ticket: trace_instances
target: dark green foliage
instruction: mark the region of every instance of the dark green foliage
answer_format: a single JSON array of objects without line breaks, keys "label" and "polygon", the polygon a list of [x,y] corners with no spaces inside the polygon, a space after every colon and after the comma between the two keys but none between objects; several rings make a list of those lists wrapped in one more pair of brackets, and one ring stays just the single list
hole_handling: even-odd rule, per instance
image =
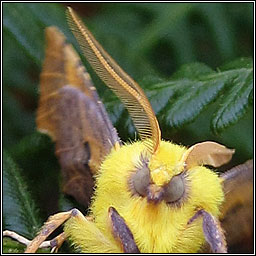
[{"label": "dark green foliage", "polygon": [[[251,57],[253,53],[253,3],[109,3],[107,4],[81,4],[73,6],[84,19],[86,24],[102,45],[127,73],[131,75],[144,89],[158,118],[164,139],[187,145],[206,140],[214,140],[236,150],[236,154],[229,166],[225,166],[221,171],[252,158],[253,152],[253,69]],[[54,152],[54,146],[49,137],[36,132],[35,117],[38,99],[39,76],[44,56],[44,28],[51,25],[58,26],[80,54],[81,52],[66,22],[64,5],[52,3],[3,3],[3,146],[8,152],[3,155],[3,195],[3,223],[5,228],[12,229],[31,239],[42,223],[39,219],[46,220],[49,215],[62,210],[67,210],[77,205],[60,193],[61,181],[58,164]],[[127,112],[119,101],[101,82],[85,61],[88,70],[113,122],[121,138],[125,141],[136,137],[134,128]],[[21,252],[25,249],[9,239],[4,239],[4,252]],[[36,210],[35,201],[40,212]]]},{"label": "dark green foliage", "polygon": [[14,230],[28,238],[33,238],[37,232],[40,227],[42,223],[39,219],[37,209],[33,200],[27,188],[26,183],[21,174],[21,170],[17,166],[13,160],[8,153],[4,151],[3,156],[3,202],[4,206],[3,211],[4,221],[4,225],[6,229]]},{"label": "dark green foliage", "polygon": [[25,245],[20,244],[19,242],[15,241],[10,238],[4,237],[3,242],[3,253],[11,253],[9,254],[14,253],[12,254],[17,253],[23,253],[25,249]]},{"label": "dark green foliage", "polygon": [[[10,238],[4,237],[3,240],[3,253],[14,254],[18,254],[24,253],[25,247],[26,249],[25,245],[20,244],[19,242],[15,241]],[[38,253],[50,253],[50,249],[40,249],[39,248]]]},{"label": "dark green foliage", "polygon": [[[165,98],[169,93],[170,97],[167,105],[163,106],[164,110],[161,119],[172,127],[178,127],[182,126],[188,122],[193,121],[201,112],[205,108],[211,103],[216,102],[220,97],[220,102],[216,106],[216,113],[211,121],[213,132],[220,132],[225,128],[237,122],[239,118],[243,116],[249,104],[249,95],[253,90],[253,80],[252,59],[250,67],[242,58],[241,62],[235,61],[236,65],[226,65],[230,68],[222,71],[214,72],[203,64],[197,63],[185,65],[174,75],[175,79],[168,82],[162,82],[158,88],[158,91],[165,90]],[[244,66],[240,65],[245,62]],[[155,84],[151,87],[155,88]],[[164,89],[168,88],[168,92]]]},{"label": "dark green foliage", "polygon": [[[225,77],[227,79],[227,83],[229,87],[226,92],[226,94],[222,94],[221,97],[220,107],[217,111],[212,121],[212,128],[216,131],[220,131],[229,126],[237,122],[239,118],[245,114],[250,102],[249,97],[253,90],[253,73],[252,60],[250,64],[246,62],[242,58],[241,63],[237,61],[226,66],[233,69],[228,70],[226,69],[223,74],[228,73]],[[246,64],[243,66],[241,65]]]},{"label": "dark green foliage", "polygon": [[54,146],[50,139],[47,135],[41,134],[37,132],[33,132],[31,135],[25,136],[14,146],[10,147],[9,151],[11,155],[16,161],[23,170],[25,170],[24,172],[27,177],[28,186],[33,194],[35,199],[38,203],[38,206],[41,210],[42,214],[42,218],[46,218],[48,214],[49,215],[59,210],[56,205],[58,199],[57,195],[59,191],[58,187],[59,171],[59,166],[56,158],[54,154]]}]

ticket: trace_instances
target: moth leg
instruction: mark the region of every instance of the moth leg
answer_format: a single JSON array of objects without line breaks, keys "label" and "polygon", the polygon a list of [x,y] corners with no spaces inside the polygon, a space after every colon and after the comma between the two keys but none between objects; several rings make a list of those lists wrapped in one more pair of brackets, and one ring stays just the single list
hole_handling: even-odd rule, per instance
[{"label": "moth leg", "polygon": [[58,236],[53,239],[49,241],[52,248],[51,253],[56,252],[57,252],[60,247],[61,247],[63,243],[66,239],[67,237],[65,233],[63,231],[62,233],[58,235]]},{"label": "moth leg", "polygon": [[[77,215],[78,211],[81,214],[77,209],[72,209],[72,210],[65,212],[58,213],[52,216],[50,216],[46,223],[43,226],[41,230],[37,236],[29,243],[25,251],[25,253],[35,253],[40,246],[53,231],[55,230],[67,220],[73,216]],[[59,248],[64,241],[66,237],[64,233],[61,233],[60,235],[50,241],[50,247],[55,248],[54,250]]]},{"label": "moth leg", "polygon": [[[52,247],[51,253],[52,252],[57,251],[65,240],[66,238],[64,232],[62,233],[53,239],[49,241],[44,241],[43,244],[42,242],[38,248],[47,248]],[[6,230],[3,232],[3,236],[7,236],[17,241],[22,244],[26,245],[27,247],[31,242],[32,241],[20,235],[13,231]]]},{"label": "moth leg", "polygon": [[203,210],[199,210],[189,221],[188,224],[189,224],[199,217],[201,216],[203,219],[203,230],[206,241],[208,242],[210,246],[212,251],[215,253],[227,253],[227,247],[223,229],[221,227],[220,223],[214,216],[207,212]]},{"label": "moth leg", "polygon": [[125,221],[119,214],[116,210],[115,208],[111,207],[109,209],[109,217],[111,221],[112,231],[115,238],[120,242],[123,249],[124,253],[140,253],[140,252],[137,246],[132,233],[131,231],[125,222]]},{"label": "moth leg", "polygon": [[[31,242],[31,240],[29,240],[26,238],[20,235],[13,231],[8,230],[4,230],[6,231],[3,231],[3,236],[6,236],[11,238],[17,241],[22,244],[26,245],[27,247]],[[51,241],[45,241],[38,247],[41,248],[46,248],[51,247],[50,242]]]}]

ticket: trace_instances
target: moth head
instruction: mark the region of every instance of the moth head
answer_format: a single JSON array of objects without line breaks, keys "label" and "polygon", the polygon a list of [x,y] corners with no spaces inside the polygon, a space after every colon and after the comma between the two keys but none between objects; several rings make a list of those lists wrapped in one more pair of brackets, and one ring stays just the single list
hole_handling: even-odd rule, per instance
[{"label": "moth head", "polygon": [[[218,167],[228,162],[231,158],[234,152],[234,150],[229,149],[224,146],[214,142],[208,141],[206,142],[198,143],[187,149],[176,145],[169,151],[162,149],[160,144],[160,150],[151,159],[141,155],[140,162],[136,167],[130,179],[130,186],[133,193],[138,196],[147,198],[149,203],[158,203],[164,200],[167,204],[174,205],[172,204],[179,205],[185,199],[188,194],[189,182],[187,179],[187,173],[194,167],[202,165],[207,165],[215,167]],[[177,159],[173,162],[171,158]],[[177,156],[173,157],[176,153]]]},{"label": "moth head", "polygon": [[157,204],[164,200],[167,203],[177,203],[181,201],[185,193],[186,186],[184,176],[184,172],[178,168],[157,160],[157,155],[155,155],[149,159],[141,155],[140,162],[135,168],[135,170],[131,176],[129,181],[131,190],[134,195],[139,197],[146,198],[149,203]]},{"label": "moth head", "polygon": [[102,80],[121,100],[127,109],[144,144],[147,157],[141,157],[140,163],[130,179],[130,183],[134,193],[142,197],[147,197],[148,201],[157,203],[164,200],[168,203],[173,203],[179,201],[183,198],[186,191],[185,173],[193,166],[202,164],[211,165],[215,167],[219,166],[230,160],[233,152],[223,146],[213,142],[206,142],[197,144],[184,151],[178,162],[172,165],[165,164],[167,161],[173,152],[166,153],[165,157],[166,161],[160,161],[160,165],[155,164],[160,153],[161,133],[158,122],[149,101],[140,86],[127,74],[123,71],[107,52],[103,49],[78,16],[71,8],[68,8],[67,13],[68,22],[71,29],[78,41],[87,60],[98,75]]}]

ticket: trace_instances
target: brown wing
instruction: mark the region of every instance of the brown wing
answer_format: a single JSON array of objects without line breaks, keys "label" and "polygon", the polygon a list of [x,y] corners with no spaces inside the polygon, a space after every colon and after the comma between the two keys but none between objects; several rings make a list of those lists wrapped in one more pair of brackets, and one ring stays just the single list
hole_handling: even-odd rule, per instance
[{"label": "brown wing", "polygon": [[62,170],[64,186],[64,192],[75,197],[75,199],[84,205],[88,204],[93,190],[94,182],[93,176],[98,170],[103,159],[110,151],[113,146],[120,142],[115,129],[112,125],[105,110],[103,105],[100,101],[95,88],[92,83],[89,75],[82,65],[79,57],[74,50],[71,45],[67,44],[64,35],[55,27],[48,27],[46,30],[46,55],[40,79],[40,95],[39,106],[37,114],[37,127],[39,131],[46,133],[56,142],[56,154],[59,160]]},{"label": "brown wing", "polygon": [[222,226],[226,232],[226,236],[229,252],[240,253],[252,253],[253,251],[253,192],[253,160],[249,160],[243,164],[239,165],[235,167],[220,176],[223,180],[223,186],[225,194],[225,201],[223,205],[221,218]]}]

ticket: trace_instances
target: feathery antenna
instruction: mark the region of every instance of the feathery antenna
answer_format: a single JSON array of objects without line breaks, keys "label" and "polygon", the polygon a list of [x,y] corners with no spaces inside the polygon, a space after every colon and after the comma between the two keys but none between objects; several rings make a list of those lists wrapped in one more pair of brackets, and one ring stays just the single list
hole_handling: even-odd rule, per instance
[{"label": "feathery antenna", "polygon": [[118,65],[96,40],[72,8],[68,7],[67,16],[68,23],[80,46],[86,58],[97,74],[105,83],[108,87],[114,91],[124,104],[128,110],[129,113],[141,138],[144,142],[147,148],[151,154],[157,153],[161,138],[161,133],[157,119],[151,106],[145,94],[138,84],[126,73]]}]

